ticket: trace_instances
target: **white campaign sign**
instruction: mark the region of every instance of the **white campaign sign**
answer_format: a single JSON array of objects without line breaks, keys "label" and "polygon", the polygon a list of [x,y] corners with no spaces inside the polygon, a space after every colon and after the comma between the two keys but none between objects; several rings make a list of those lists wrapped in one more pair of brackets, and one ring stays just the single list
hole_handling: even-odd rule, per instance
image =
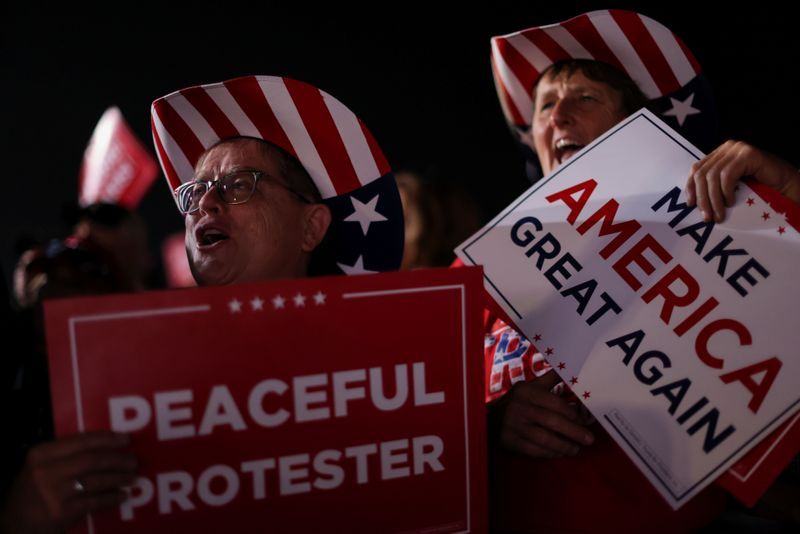
[{"label": "white campaign sign", "polygon": [[717,477],[800,407],[800,360],[795,352],[800,343],[800,327],[795,309],[800,296],[796,272],[800,256],[800,234],[745,184],[739,184],[736,204],[721,224],[703,223],[699,210],[686,207],[683,190],[691,164],[703,155],[648,111],[640,111],[612,129],[547,177],[538,182],[456,251],[465,264],[483,264],[487,289],[529,339],[533,339],[555,369],[673,507],[678,508]]}]

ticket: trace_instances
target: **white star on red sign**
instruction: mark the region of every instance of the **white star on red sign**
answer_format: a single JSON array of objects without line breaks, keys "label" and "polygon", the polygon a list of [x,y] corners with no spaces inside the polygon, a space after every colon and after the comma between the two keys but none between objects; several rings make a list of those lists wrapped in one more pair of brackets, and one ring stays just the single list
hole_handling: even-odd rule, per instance
[{"label": "white star on red sign", "polygon": [[239,313],[241,310],[242,303],[236,299],[235,298],[229,302],[228,305],[231,313]]},{"label": "white star on red sign", "polygon": [[293,298],[294,306],[297,307],[304,307],[305,303],[306,297],[300,293],[297,293]]},{"label": "white star on red sign", "polygon": [[284,298],[280,295],[276,295],[272,300],[273,307],[276,309],[283,309],[285,306],[285,298]]},{"label": "white star on red sign", "polygon": [[250,303],[253,311],[262,310],[263,310],[263,305],[264,301],[259,297],[257,296],[251,300]]},{"label": "white star on red sign", "polygon": [[320,291],[317,292],[317,293],[313,295],[314,301],[316,305],[320,305],[325,304],[326,296],[326,294],[325,294]]}]

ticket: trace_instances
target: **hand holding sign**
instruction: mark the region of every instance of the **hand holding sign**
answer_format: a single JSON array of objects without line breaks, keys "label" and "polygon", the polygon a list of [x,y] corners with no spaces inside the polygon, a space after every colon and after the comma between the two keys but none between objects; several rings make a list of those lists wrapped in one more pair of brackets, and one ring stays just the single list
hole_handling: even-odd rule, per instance
[{"label": "hand holding sign", "polygon": [[37,446],[30,451],[25,465],[10,491],[0,526],[4,532],[47,533],[58,532],[73,525],[87,514],[119,505],[128,496],[121,488],[133,482],[137,463],[133,456],[123,450],[131,442],[127,436],[108,432],[93,432],[74,435]]},{"label": "hand holding sign", "polygon": [[800,202],[800,173],[789,163],[743,142],[737,141],[727,141],[707,156],[692,165],[686,187],[687,206],[696,205],[702,210],[704,220],[722,222],[726,207],[734,206],[736,185],[743,177],[751,176],[765,185],[782,193],[796,202]]},{"label": "hand holding sign", "polygon": [[573,456],[579,452],[581,446],[590,445],[593,441],[593,435],[586,428],[579,409],[551,391],[561,380],[555,372],[551,370],[535,380],[522,382],[518,382],[500,402],[499,409],[490,409],[490,417],[500,418],[500,440],[503,446],[514,451],[534,457],[554,458],[568,455]]}]

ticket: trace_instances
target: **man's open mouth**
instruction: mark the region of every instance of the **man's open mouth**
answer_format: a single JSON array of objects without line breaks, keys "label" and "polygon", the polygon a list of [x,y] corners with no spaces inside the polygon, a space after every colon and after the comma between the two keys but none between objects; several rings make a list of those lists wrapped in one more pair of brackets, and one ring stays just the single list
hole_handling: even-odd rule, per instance
[{"label": "man's open mouth", "polygon": [[205,229],[202,229],[198,232],[197,239],[198,246],[205,247],[212,246],[222,241],[228,240],[229,236],[217,229],[213,228],[209,228]]}]

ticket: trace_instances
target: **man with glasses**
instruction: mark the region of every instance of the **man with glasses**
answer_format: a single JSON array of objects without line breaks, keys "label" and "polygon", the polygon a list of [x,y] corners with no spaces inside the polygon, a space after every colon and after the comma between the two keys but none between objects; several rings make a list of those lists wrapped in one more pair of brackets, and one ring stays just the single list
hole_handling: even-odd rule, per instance
[{"label": "man with glasses", "polygon": [[222,142],[208,151],[198,164],[195,179],[180,186],[176,192],[179,208],[185,214],[187,252],[194,275],[199,285],[215,285],[278,278],[293,278],[305,276],[308,272],[311,253],[322,240],[330,224],[331,214],[302,168],[273,146],[257,139],[241,138]]},{"label": "man with glasses", "polygon": [[[286,78],[250,76],[215,84],[187,88],[154,101],[152,108],[153,135],[159,159],[179,209],[185,218],[187,255],[199,285],[217,285],[337,273],[354,274],[392,270],[400,265],[403,242],[402,208],[394,177],[377,143],[360,120],[337,99],[307,84]],[[73,435],[32,449],[0,512],[0,532],[39,533],[60,532],[94,511],[119,505],[128,495],[121,488],[134,482],[137,460],[124,450],[130,442],[126,436],[107,432]]]}]

